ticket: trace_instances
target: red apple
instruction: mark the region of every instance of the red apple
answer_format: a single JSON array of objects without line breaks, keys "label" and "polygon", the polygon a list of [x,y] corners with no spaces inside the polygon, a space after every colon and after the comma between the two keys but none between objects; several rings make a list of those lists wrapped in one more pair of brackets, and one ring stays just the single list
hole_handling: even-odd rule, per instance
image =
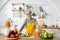
[{"label": "red apple", "polygon": [[10,34],[10,38],[14,38],[16,37],[12,34],[11,36]]},{"label": "red apple", "polygon": [[9,38],[10,38],[11,32],[12,31],[10,31],[7,36]]},{"label": "red apple", "polygon": [[19,34],[15,34],[15,37],[19,37]]}]

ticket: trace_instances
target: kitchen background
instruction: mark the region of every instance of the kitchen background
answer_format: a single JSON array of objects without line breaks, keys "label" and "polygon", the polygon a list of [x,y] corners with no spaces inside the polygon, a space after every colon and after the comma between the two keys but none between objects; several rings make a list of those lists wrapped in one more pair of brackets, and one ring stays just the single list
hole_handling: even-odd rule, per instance
[{"label": "kitchen background", "polygon": [[[34,10],[31,10],[37,14],[37,13],[40,14],[40,13],[43,14],[43,13],[46,13],[46,16],[44,15],[44,16],[42,20],[44,20],[44,22],[46,25],[57,25],[60,26],[60,19],[59,18],[60,18],[60,12],[59,12],[60,10],[59,2],[60,0],[57,1],[57,0],[38,0],[38,1],[37,0],[34,0],[32,1],[32,0],[28,0],[26,1],[26,0],[0,0],[0,26],[4,26],[4,23],[7,18],[11,18],[12,21],[14,21],[14,23],[13,24],[17,24],[18,26],[17,27],[19,30],[22,25],[24,21],[24,20],[26,18],[24,12],[21,12],[22,14],[20,15],[20,10],[18,11],[18,9],[21,9],[19,7],[22,7],[22,9],[24,9],[23,11],[27,9],[25,9],[26,8],[25,6],[27,5],[29,5],[29,6],[33,6]],[[60,29],[46,29],[48,32],[54,32],[54,33],[57,33],[55,34],[55,37],[58,37],[59,38],[60,35]],[[37,16],[35,17],[37,20],[38,21],[38,17]],[[18,5],[16,5],[14,6],[15,3],[17,3]],[[40,10],[40,9],[43,9],[43,12],[42,12],[42,10]],[[39,9],[39,7],[42,7]],[[25,5],[25,6],[22,5]],[[23,15],[21,16],[21,15]],[[34,7],[35,7],[35,8]],[[17,10],[16,9],[17,9]],[[40,10],[40,11],[39,11]],[[44,17],[45,17],[45,18]],[[24,30],[23,31],[24,31]]]}]

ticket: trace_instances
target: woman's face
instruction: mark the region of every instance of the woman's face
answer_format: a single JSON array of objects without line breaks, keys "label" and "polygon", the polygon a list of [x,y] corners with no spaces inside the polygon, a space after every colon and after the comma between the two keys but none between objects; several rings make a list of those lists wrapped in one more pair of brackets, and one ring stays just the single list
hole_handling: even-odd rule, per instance
[{"label": "woman's face", "polygon": [[32,18],[32,17],[31,13],[28,13],[27,16],[28,18]]}]

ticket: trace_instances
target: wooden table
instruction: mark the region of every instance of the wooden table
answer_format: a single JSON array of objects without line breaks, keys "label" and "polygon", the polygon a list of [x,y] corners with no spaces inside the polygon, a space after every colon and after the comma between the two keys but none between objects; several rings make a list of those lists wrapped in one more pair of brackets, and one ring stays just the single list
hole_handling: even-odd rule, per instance
[{"label": "wooden table", "polygon": [[[35,38],[21,38],[18,40],[60,40],[60,39],[56,38],[50,39],[42,39],[37,37]],[[0,40],[6,40],[4,36],[2,34],[0,37]]]},{"label": "wooden table", "polygon": [[43,40],[45,39],[35,38],[22,38],[19,40]]},{"label": "wooden table", "polygon": [[60,40],[60,39],[55,38],[51,39],[47,39],[35,38],[22,38],[18,40]]}]

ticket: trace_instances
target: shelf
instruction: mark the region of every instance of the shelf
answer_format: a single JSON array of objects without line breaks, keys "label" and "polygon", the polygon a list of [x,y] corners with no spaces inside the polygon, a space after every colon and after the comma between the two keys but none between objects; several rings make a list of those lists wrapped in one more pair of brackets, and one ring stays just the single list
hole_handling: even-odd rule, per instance
[{"label": "shelf", "polygon": [[14,11],[20,11],[18,10],[11,10]]},{"label": "shelf", "polygon": [[24,3],[12,3],[12,5],[19,5]]},{"label": "shelf", "polygon": [[35,4],[31,4],[19,3],[13,2],[15,3],[12,3],[13,6],[18,5],[24,4],[27,5],[31,5],[40,6],[41,5],[46,6],[46,4],[41,4],[39,5]]}]

